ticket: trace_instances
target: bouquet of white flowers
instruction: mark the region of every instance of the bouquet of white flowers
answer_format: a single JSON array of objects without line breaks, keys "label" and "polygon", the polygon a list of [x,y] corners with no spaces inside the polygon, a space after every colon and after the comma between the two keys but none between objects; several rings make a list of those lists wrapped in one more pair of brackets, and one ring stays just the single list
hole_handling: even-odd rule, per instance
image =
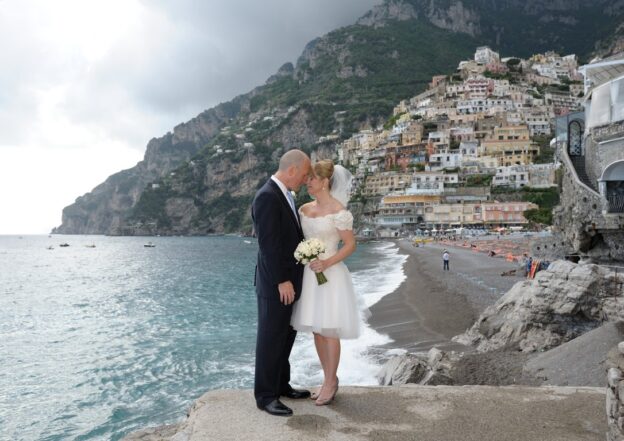
[{"label": "bouquet of white flowers", "polygon": [[[316,238],[312,238],[303,241],[298,245],[294,253],[294,256],[297,261],[305,265],[318,258],[319,255],[325,252],[325,246],[323,242]],[[325,275],[321,272],[316,273],[317,283],[321,285],[327,282]]]}]

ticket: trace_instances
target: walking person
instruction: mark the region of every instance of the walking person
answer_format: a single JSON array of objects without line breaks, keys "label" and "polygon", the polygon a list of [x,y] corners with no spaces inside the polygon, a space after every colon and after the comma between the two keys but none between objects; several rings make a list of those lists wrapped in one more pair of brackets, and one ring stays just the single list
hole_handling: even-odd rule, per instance
[{"label": "walking person", "polygon": [[310,170],[310,160],[306,154],[299,150],[290,150],[281,157],[278,170],[257,192],[252,204],[252,219],[259,246],[255,276],[255,282],[258,306],[258,322],[254,387],[254,394],[257,407],[272,415],[289,416],[294,412],[279,400],[281,396],[295,399],[309,397],[311,392],[304,390],[297,390],[291,387],[289,357],[297,333],[290,325],[293,305],[300,297],[304,267],[296,261],[293,254],[303,235],[291,190],[297,191],[308,177]]},{"label": "walking person", "polygon": [[443,271],[449,271],[449,261],[450,257],[449,252],[445,249],[444,249],[442,257],[443,263]]}]

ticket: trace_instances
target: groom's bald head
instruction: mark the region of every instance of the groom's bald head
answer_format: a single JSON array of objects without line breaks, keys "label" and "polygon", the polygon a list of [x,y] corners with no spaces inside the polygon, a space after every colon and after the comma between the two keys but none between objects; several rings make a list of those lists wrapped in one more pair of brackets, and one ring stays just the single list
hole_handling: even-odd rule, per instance
[{"label": "groom's bald head", "polygon": [[294,149],[286,152],[280,159],[279,168],[275,176],[291,190],[298,190],[301,185],[305,182],[310,171],[310,164],[311,162],[307,154],[300,150]]},{"label": "groom's bald head", "polygon": [[305,164],[306,161],[310,161],[308,155],[302,151],[297,149],[287,151],[280,159],[279,166],[279,171],[286,172],[291,166],[300,167]]}]

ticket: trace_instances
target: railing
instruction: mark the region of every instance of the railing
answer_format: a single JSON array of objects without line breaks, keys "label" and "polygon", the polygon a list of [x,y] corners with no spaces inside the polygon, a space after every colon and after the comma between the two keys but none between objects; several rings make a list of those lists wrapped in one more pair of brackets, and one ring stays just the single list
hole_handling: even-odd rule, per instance
[{"label": "railing", "polygon": [[624,195],[618,194],[611,194],[607,196],[608,206],[608,213],[624,213]]},{"label": "railing", "polygon": [[560,149],[560,157],[568,170],[572,171],[572,176],[577,185],[583,190],[584,190],[595,196],[601,197],[599,193],[584,182],[581,179],[578,174],[578,172],[573,162],[565,148]]}]

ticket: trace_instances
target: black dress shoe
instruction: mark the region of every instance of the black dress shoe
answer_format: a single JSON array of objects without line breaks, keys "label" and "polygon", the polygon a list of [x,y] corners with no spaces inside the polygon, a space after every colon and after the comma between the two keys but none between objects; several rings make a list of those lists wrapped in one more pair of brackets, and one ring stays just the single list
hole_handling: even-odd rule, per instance
[{"label": "black dress shoe", "polygon": [[275,399],[270,403],[263,407],[258,407],[272,415],[279,416],[289,416],[293,415],[293,410],[288,407],[282,403],[279,399]]},{"label": "black dress shoe", "polygon": [[309,398],[311,395],[310,391],[306,390],[298,390],[291,388],[291,389],[280,395],[291,399],[302,399]]}]

